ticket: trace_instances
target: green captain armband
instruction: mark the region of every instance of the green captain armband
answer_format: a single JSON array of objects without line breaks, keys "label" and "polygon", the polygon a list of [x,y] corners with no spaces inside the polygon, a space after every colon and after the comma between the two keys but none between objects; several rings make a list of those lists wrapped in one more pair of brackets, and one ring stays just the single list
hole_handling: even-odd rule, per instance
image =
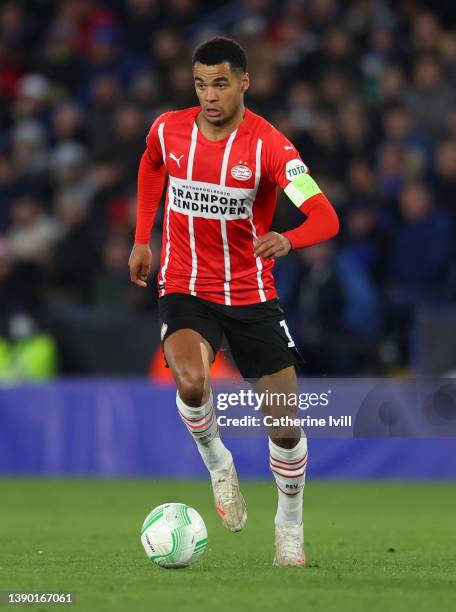
[{"label": "green captain armband", "polygon": [[299,208],[305,201],[321,192],[321,190],[313,178],[308,174],[302,174],[290,182],[284,190],[289,199]]}]

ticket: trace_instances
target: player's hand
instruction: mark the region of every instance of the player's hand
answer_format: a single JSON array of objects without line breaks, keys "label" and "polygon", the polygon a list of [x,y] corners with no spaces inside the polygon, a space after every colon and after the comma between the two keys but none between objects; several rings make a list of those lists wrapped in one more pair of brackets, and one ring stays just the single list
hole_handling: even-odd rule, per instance
[{"label": "player's hand", "polygon": [[133,283],[140,287],[147,287],[147,279],[150,273],[152,261],[152,253],[149,244],[139,244],[135,243],[131,252],[128,263],[130,271],[130,278]]},{"label": "player's hand", "polygon": [[288,238],[277,232],[269,232],[254,242],[254,254],[267,259],[271,259],[287,255],[291,249],[291,244]]}]

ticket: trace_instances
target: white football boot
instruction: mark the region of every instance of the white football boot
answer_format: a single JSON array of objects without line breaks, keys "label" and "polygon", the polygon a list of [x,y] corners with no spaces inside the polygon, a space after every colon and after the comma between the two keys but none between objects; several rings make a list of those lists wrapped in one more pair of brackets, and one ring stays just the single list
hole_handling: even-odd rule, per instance
[{"label": "white football boot", "polygon": [[303,525],[279,524],[275,524],[275,556],[273,564],[277,566],[285,566],[292,565],[303,566],[306,562],[304,551],[304,542]]},{"label": "white football boot", "polygon": [[232,532],[238,532],[244,527],[247,520],[247,511],[245,502],[240,490],[237,475],[233,461],[232,460],[226,468],[211,472],[211,478],[215,504],[217,513],[219,514],[225,527]]}]

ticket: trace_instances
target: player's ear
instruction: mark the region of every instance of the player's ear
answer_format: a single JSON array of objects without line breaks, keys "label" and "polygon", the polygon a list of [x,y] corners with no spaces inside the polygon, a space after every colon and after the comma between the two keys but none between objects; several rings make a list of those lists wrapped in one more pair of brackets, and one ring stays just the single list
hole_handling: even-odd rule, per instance
[{"label": "player's ear", "polygon": [[242,74],[241,81],[241,92],[244,93],[248,90],[250,83],[249,73],[246,72]]}]

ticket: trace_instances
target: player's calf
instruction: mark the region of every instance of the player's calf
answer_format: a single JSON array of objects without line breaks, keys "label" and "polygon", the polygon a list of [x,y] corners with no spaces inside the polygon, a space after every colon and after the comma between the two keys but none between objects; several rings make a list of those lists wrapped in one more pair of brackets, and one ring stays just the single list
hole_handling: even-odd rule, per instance
[{"label": "player's calf", "polygon": [[212,392],[210,392],[208,401],[199,406],[191,406],[184,402],[180,396],[179,392],[177,392],[176,401],[179,414],[187,429],[195,441],[199,452],[206,466],[210,472],[221,469],[227,466],[232,460],[231,454],[221,441],[218,428],[213,400]]},{"label": "player's calf", "polygon": [[225,527],[234,532],[241,530],[245,524],[247,515],[245,502],[240,492],[237,476],[231,453],[224,445],[220,438],[213,402],[212,391],[207,402],[200,407],[192,407],[183,402],[178,391],[176,400],[179,413],[188,430],[195,441],[202,458],[210,473],[216,509]]},{"label": "player's calf", "polygon": [[305,483],[305,477],[307,462],[307,439],[303,436],[293,448],[282,448],[269,439],[270,459],[270,467],[276,482],[278,493],[278,505],[275,520],[276,540],[275,538],[276,552],[274,563],[278,565],[303,565],[305,561],[303,545],[303,491]]}]

